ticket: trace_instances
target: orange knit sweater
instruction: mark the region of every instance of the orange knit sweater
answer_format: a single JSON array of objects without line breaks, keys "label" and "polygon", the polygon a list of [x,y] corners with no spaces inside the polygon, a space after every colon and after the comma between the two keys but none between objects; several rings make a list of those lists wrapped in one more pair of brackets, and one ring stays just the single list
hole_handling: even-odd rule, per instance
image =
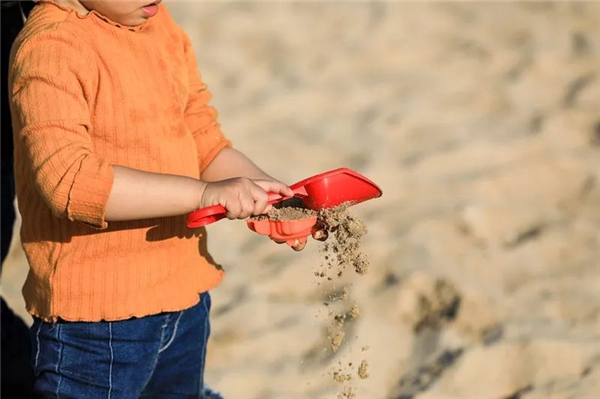
[{"label": "orange knit sweater", "polygon": [[13,48],[10,84],[15,143],[15,169],[19,207],[22,218],[21,241],[31,268],[23,290],[29,312],[48,321],[64,320],[77,321],[119,320],[184,309],[198,303],[200,293],[215,287],[221,281],[223,273],[206,252],[206,233],[204,229],[188,230],[184,216],[108,223],[103,219],[113,180],[111,164],[147,171],[197,177],[220,150],[229,145],[216,121],[216,111],[207,104],[211,96],[199,75],[189,39],[161,5],[157,16],[134,28],[122,26],[93,11],[85,16],[44,1],[35,7]]}]

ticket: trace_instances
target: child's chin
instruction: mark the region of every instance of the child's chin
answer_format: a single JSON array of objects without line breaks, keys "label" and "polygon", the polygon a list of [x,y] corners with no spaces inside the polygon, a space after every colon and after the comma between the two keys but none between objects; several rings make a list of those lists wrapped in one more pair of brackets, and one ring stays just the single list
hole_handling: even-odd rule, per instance
[{"label": "child's chin", "polygon": [[139,17],[132,18],[125,21],[121,22],[121,24],[126,26],[133,27],[143,24],[150,18],[145,16],[141,16]]}]

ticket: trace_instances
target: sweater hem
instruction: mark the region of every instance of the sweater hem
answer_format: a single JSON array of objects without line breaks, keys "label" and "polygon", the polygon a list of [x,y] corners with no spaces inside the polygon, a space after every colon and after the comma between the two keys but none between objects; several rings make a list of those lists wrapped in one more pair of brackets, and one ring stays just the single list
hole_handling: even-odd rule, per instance
[{"label": "sweater hem", "polygon": [[[60,321],[73,322],[111,322],[122,321],[134,318],[139,318],[156,315],[166,312],[177,312],[188,309],[199,303],[200,299],[200,294],[207,292],[215,288],[222,282],[225,273],[221,271],[216,279],[204,289],[204,288],[195,291],[195,293],[176,303],[167,305],[153,306],[150,305],[146,307],[115,314],[103,315],[98,314],[80,316],[75,315],[71,312],[52,312],[46,313],[40,310],[44,306],[38,306],[38,303],[26,301],[26,309],[30,315],[49,323],[55,323]],[[53,305],[50,309],[54,309]]]},{"label": "sweater hem", "polygon": [[155,315],[167,312],[177,312],[185,310],[197,305],[200,301],[200,294],[208,291],[199,292],[193,301],[186,301],[183,305],[167,306],[160,307],[154,311],[147,312],[141,311],[136,311],[112,317],[97,317],[85,318],[73,316],[68,314],[54,315],[45,315],[38,311],[32,306],[27,306],[26,309],[30,315],[49,323],[56,323],[60,321],[73,322],[113,322],[122,321],[134,318],[141,318]]}]

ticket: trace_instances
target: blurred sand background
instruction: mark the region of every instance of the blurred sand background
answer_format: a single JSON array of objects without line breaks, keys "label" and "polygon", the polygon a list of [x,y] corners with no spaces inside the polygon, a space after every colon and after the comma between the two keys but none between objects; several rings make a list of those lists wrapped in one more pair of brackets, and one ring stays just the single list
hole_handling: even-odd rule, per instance
[{"label": "blurred sand background", "polygon": [[[353,168],[381,185],[384,196],[351,209],[370,228],[362,247],[371,260],[371,270],[364,278],[349,272],[339,284],[352,284],[349,298],[359,304],[362,317],[348,325],[347,341],[336,354],[322,353],[326,337],[321,288],[312,273],[321,261],[317,243],[313,242],[300,254],[249,231],[243,222],[222,221],[210,227],[209,248],[228,273],[224,283],[214,291],[213,322],[206,381],[230,398],[335,398],[345,385],[357,388],[357,398],[461,398],[470,399],[599,398],[600,388],[600,3],[436,2],[170,2],[169,9],[192,38],[204,78],[210,86],[225,131],[237,147],[278,178],[290,183],[323,171],[343,166]],[[16,241],[2,277],[2,291],[15,311],[24,314],[20,291],[27,267]],[[330,376],[338,361],[359,363],[368,360],[370,378],[339,385]]]}]

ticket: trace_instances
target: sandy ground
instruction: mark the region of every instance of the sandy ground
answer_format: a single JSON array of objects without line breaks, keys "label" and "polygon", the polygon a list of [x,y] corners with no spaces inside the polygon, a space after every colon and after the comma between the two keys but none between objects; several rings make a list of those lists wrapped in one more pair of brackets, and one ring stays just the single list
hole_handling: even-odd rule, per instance
[{"label": "sandy ground", "polygon": [[[344,166],[356,169],[381,185],[385,196],[352,209],[370,228],[362,247],[372,261],[366,277],[348,273],[336,285],[350,284],[350,300],[359,303],[361,317],[348,325],[345,342],[335,354],[327,353],[323,286],[318,286],[313,271],[322,261],[315,241],[299,254],[248,231],[244,222],[222,221],[210,227],[212,254],[229,272],[223,284],[214,291],[213,326],[206,380],[229,398],[335,398],[345,386],[357,388],[357,398],[470,398],[598,398],[600,390],[600,3],[345,3],[173,2],[169,7],[194,41],[203,75],[214,93],[224,129],[237,146],[268,171],[290,183],[323,171]],[[17,243],[3,272],[2,290],[14,308],[22,313],[20,291],[27,265]],[[353,362],[354,371],[363,359],[368,360],[370,378],[339,384],[330,375],[339,364]]]}]

